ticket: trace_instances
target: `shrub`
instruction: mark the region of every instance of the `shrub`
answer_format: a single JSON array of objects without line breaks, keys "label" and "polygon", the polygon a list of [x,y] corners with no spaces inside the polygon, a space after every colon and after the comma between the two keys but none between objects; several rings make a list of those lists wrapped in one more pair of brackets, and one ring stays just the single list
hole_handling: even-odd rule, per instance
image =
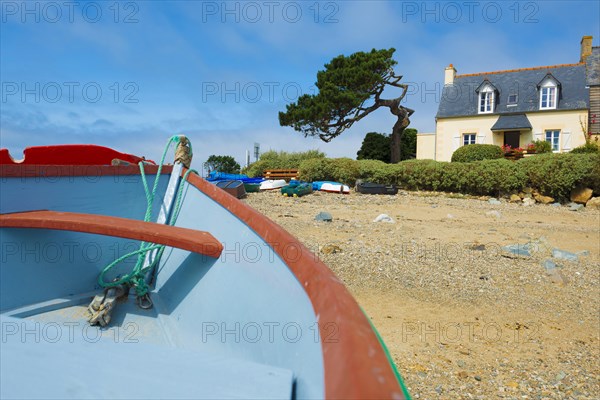
[{"label": "shrub", "polygon": [[451,158],[451,162],[468,162],[502,158],[504,154],[501,147],[499,146],[487,144],[470,144],[472,145],[463,146],[457,149],[453,154]]},{"label": "shrub", "polygon": [[587,186],[600,193],[600,153],[592,154],[557,154],[549,153],[514,161],[499,159],[470,162],[439,162],[431,160],[409,160],[394,164],[386,164],[380,161],[368,160],[357,161],[345,158],[335,159],[317,158],[305,160],[300,164],[300,178],[307,181],[324,180],[339,181],[353,186],[357,178],[377,183],[396,184],[402,188],[410,190],[428,190],[454,192],[477,195],[496,195],[523,190],[527,186],[535,188],[542,193],[560,200],[567,199],[572,189],[579,185]]},{"label": "shrub", "polygon": [[304,160],[318,158],[325,159],[325,154],[317,150],[311,150],[304,152],[289,153],[284,151],[279,152],[271,150],[262,154],[259,160],[242,169],[242,173],[246,174],[251,177],[262,176],[265,170],[270,169],[299,169],[300,165]]},{"label": "shrub", "polygon": [[524,159],[518,161],[517,164],[523,168],[528,177],[528,186],[538,189],[542,193],[561,200],[568,199],[572,189],[579,185],[584,185],[590,187],[596,192],[600,191],[600,154],[574,154],[570,153],[558,154],[550,153]]},{"label": "shrub", "polygon": [[338,181],[348,185],[353,186],[360,175],[359,162],[348,158],[329,159],[321,158],[309,159],[302,162],[299,169],[299,179],[307,181]]},{"label": "shrub", "polygon": [[550,142],[543,140],[537,140],[533,142],[532,142],[534,146],[534,149],[536,153],[551,153],[552,151],[552,147]]},{"label": "shrub", "polygon": [[589,141],[585,143],[585,144],[575,148],[571,151],[571,153],[580,154],[596,154],[600,153],[600,145],[595,142]]}]

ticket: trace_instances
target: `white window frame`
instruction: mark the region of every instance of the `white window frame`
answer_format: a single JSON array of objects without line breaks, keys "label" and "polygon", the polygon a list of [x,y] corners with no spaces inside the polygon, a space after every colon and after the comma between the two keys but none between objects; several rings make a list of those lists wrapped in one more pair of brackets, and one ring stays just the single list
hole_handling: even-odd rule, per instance
[{"label": "white window frame", "polygon": [[[495,94],[493,90],[490,86],[485,86],[480,92],[478,98],[478,114],[488,114],[494,112]],[[482,110],[483,107],[483,112]]]},{"label": "white window frame", "polygon": [[[558,93],[558,89],[557,85],[550,81],[540,87],[539,95],[540,97],[539,110],[551,110],[556,109],[557,105]],[[544,96],[546,96],[546,104],[544,107]]]},{"label": "white window frame", "polygon": [[560,142],[561,131],[558,129],[547,129],[544,133],[544,140],[550,143],[552,147],[552,151],[555,152],[560,152],[561,143]]},{"label": "white window frame", "polygon": [[[518,102],[518,94],[516,94],[512,93],[514,94],[509,94],[507,97],[507,106],[510,107],[517,106]],[[513,96],[515,97],[515,101],[514,102],[510,102],[510,97]]]},{"label": "white window frame", "polygon": [[476,140],[477,138],[476,133],[464,133],[462,136],[463,142],[463,146],[464,146],[477,143]]}]

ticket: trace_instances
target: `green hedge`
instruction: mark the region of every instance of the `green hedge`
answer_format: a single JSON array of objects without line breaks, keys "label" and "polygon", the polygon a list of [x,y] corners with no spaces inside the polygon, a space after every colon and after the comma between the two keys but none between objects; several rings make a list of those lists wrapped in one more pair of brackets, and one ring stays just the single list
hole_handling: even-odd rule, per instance
[{"label": "green hedge", "polygon": [[542,193],[560,199],[567,199],[572,189],[579,185],[584,185],[593,189],[595,193],[600,193],[600,154],[576,154],[571,153],[557,154],[546,154],[538,155],[520,160],[516,163],[524,170],[528,177],[528,185],[539,190]]},{"label": "green hedge", "polygon": [[600,153],[600,145],[596,142],[589,141],[585,143],[585,144],[575,148],[571,151],[571,153],[580,154],[595,154]]},{"label": "green hedge", "polygon": [[451,161],[454,162],[469,162],[503,158],[503,152],[500,146],[488,144],[472,144],[460,147],[452,154]]},{"label": "green hedge", "polygon": [[502,159],[486,160],[466,163],[458,162],[438,162],[431,160],[408,160],[394,165],[372,160],[353,160],[345,158],[333,159],[322,158],[305,160],[299,165],[300,178],[307,181],[326,180],[339,181],[352,186],[359,179],[378,183],[395,184],[402,188],[410,190],[426,190],[456,192],[468,194],[497,196],[501,193],[508,193],[522,190],[526,187],[537,188],[541,193],[560,199],[567,199],[572,189],[576,186],[582,184],[594,189],[595,193],[600,193],[600,154],[554,154],[550,153],[526,158],[516,161]]}]

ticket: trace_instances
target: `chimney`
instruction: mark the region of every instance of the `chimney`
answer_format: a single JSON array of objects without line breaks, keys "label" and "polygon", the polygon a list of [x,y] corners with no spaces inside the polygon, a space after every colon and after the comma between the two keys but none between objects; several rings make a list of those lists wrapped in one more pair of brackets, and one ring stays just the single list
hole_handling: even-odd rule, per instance
[{"label": "chimney", "polygon": [[449,64],[449,66],[445,68],[444,86],[445,85],[453,84],[455,76],[456,76],[456,70],[453,66],[453,64]]},{"label": "chimney", "polygon": [[580,57],[580,62],[585,62],[586,58],[590,55],[592,54],[592,36],[583,36],[580,43],[581,44]]}]

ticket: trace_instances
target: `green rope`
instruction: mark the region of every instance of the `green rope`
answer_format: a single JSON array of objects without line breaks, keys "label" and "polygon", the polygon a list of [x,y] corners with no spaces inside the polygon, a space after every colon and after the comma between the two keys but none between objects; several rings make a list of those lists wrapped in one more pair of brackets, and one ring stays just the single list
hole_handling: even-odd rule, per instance
[{"label": "green rope", "polygon": [[[99,275],[98,280],[99,285],[105,288],[110,287],[114,287],[123,284],[129,284],[135,288],[137,296],[143,296],[148,293],[149,288],[145,280],[146,273],[153,268],[161,257],[166,246],[152,243],[141,242],[139,249],[119,257],[104,268]],[[173,143],[179,144],[180,140],[180,136],[173,136],[168,141],[159,164],[154,183],[151,192],[149,189],[144,169],[144,163],[140,162],[139,164],[143,187],[146,197],[147,205],[144,220],[146,222],[150,221],[152,214],[152,210],[158,186],[159,179],[166,156],[169,149]],[[137,261],[131,272],[113,281],[109,282],[105,281],[104,276],[118,264],[128,258],[137,255]],[[175,198],[175,206],[166,224],[173,226],[176,223],[182,204],[181,200],[183,192],[184,183],[192,172],[199,174],[194,169],[188,169],[184,175]],[[153,262],[149,265],[144,267],[146,252],[158,250]],[[188,141],[191,156],[192,152],[191,143]]]},{"label": "green rope", "polygon": [[379,342],[382,347],[390,365],[392,368],[397,380],[401,387],[404,397],[408,400],[412,399],[400,374],[394,362],[393,358],[388,349],[383,339],[369,317],[361,306],[361,310],[365,316],[374,332]]}]

